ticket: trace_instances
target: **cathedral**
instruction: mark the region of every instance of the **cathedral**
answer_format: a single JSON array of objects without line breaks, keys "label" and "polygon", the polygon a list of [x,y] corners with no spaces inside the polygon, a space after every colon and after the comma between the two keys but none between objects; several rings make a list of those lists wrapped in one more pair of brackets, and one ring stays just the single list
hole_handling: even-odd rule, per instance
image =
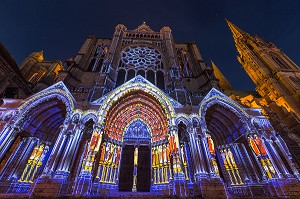
[{"label": "cathedral", "polygon": [[145,22],[132,31],[122,24],[117,25],[112,38],[99,38],[95,36],[88,36],[76,55],[63,62],[44,60],[43,52],[33,52],[18,66],[4,46],[0,44],[0,197],[50,197],[146,197],[234,198],[300,198],[300,71],[299,67],[272,43],[264,41],[257,36],[253,36],[227,21],[237,49],[239,61],[256,86],[256,91],[239,91],[233,88],[230,83],[214,63],[209,64],[205,63],[196,43],[177,43],[174,39],[170,27],[162,27],[160,31],[154,31]]}]

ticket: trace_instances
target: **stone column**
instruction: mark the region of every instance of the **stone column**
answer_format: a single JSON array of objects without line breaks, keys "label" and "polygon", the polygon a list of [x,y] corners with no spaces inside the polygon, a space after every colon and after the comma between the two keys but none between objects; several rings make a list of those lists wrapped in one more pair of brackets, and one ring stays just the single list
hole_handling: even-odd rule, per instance
[{"label": "stone column", "polygon": [[182,173],[182,170],[180,162],[180,155],[181,157],[180,148],[178,134],[178,127],[176,126],[172,126],[170,127],[169,128],[170,136],[172,136],[172,138],[174,141],[173,151],[171,151],[173,156],[173,168],[175,168],[174,174],[175,176],[175,173]]},{"label": "stone column", "polygon": [[62,168],[63,171],[70,172],[71,168],[71,166],[70,166],[76,156],[77,152],[80,142],[83,132],[85,126],[83,125],[76,125],[74,129],[75,132],[73,133],[75,134],[73,139],[72,140],[71,147],[69,151],[66,159],[64,164]]},{"label": "stone column", "polygon": [[[249,163],[253,170],[256,178],[256,181],[259,182],[260,180],[260,175],[258,173],[260,172],[256,169],[258,168],[253,164],[253,162],[250,157],[250,155],[247,150],[244,144],[240,144],[241,146],[244,154],[246,154],[246,157],[243,158],[247,158]],[[252,153],[254,156],[259,168],[263,175],[262,179],[265,180],[266,178],[266,176],[262,168],[261,169],[261,165],[258,161],[256,157],[256,156],[251,149],[250,149]],[[250,165],[245,165],[245,167],[248,166]],[[249,144],[247,140],[248,146]],[[244,156],[242,155],[241,155],[242,157]]]},{"label": "stone column", "polygon": [[197,175],[201,173],[203,173],[203,164],[201,160],[202,158],[202,151],[199,145],[198,139],[196,131],[196,129],[192,127],[189,127],[187,130],[188,132],[190,144],[190,151],[192,155],[194,162],[195,174]]},{"label": "stone column", "polygon": [[272,156],[271,155],[270,151],[269,151],[267,146],[266,148],[265,140],[261,139],[264,147],[267,153],[268,157],[270,160],[272,164],[272,165],[274,168],[279,178],[283,178],[282,174],[278,168]]},{"label": "stone column", "polygon": [[0,159],[2,159],[9,148],[14,140],[16,136],[20,131],[19,127],[15,126],[8,125],[1,133],[0,136]]},{"label": "stone column", "polygon": [[[194,192],[204,198],[228,198],[227,193],[226,185],[223,182],[220,177],[215,171],[214,167],[213,167],[211,155],[209,151],[209,148],[206,136],[206,133],[202,133],[203,136],[198,138],[198,135],[197,137],[198,145],[197,145],[200,157],[200,161],[202,166],[202,173],[198,174],[198,177],[196,174],[197,179],[196,184],[196,186],[194,186]],[[205,168],[207,164],[207,170],[206,172]]]},{"label": "stone column", "polygon": [[252,182],[253,182],[253,181],[250,175],[249,168],[250,166],[246,164],[244,159],[246,159],[246,157],[243,157],[241,154],[240,148],[239,148],[238,144],[234,143],[232,146],[234,153],[235,153],[238,160],[238,162],[240,162],[244,169],[244,172],[242,173],[244,178],[243,178],[245,183]]},{"label": "stone column", "polygon": [[7,180],[11,180],[13,179],[18,180],[19,177],[27,162],[27,160],[31,153],[38,140],[37,138],[31,137],[26,137],[22,139],[17,148],[10,157],[1,172],[1,174],[0,178],[3,179]]},{"label": "stone column", "polygon": [[67,135],[65,134],[66,130],[67,127],[63,125],[59,128],[61,128],[61,130],[55,143],[50,155],[42,173],[42,178],[45,177],[52,177],[52,174],[55,172],[57,164],[62,153],[63,148],[65,144],[66,138],[67,140]]},{"label": "stone column", "polygon": [[[116,171],[117,173],[118,174],[120,173],[120,170],[121,160],[119,157],[119,160]],[[119,180],[119,175],[117,175],[116,176],[116,184],[118,184]],[[120,152],[120,157],[121,157],[123,149],[124,148],[120,147],[120,151],[119,154]]]},{"label": "stone column", "polygon": [[[94,129],[88,149],[86,157],[87,161],[85,163],[82,168],[82,172],[80,173],[90,173],[91,175],[92,169],[93,171],[94,158],[97,152],[99,151],[102,140],[103,132],[102,126],[96,125],[95,124]],[[86,169],[87,168],[89,169]]]},{"label": "stone column", "polygon": [[[252,155],[253,155],[258,167],[259,167],[260,171],[262,175],[261,177],[264,182],[266,182],[268,178],[267,175],[267,173],[263,167],[260,161],[259,161],[257,156],[252,149],[251,149]],[[249,146],[249,147],[251,148],[251,146]],[[247,144],[249,145],[249,143]]]},{"label": "stone column", "polygon": [[173,195],[181,196],[182,197],[186,197],[187,195],[187,189],[186,185],[185,176],[182,170],[181,163],[180,159],[181,155],[179,143],[178,132],[178,127],[176,126],[170,126],[169,129],[169,133],[172,138],[173,135],[174,140],[174,144],[177,146],[174,146],[174,150],[172,151],[173,157],[173,164],[174,176],[173,181],[170,181],[170,183],[173,188]]},{"label": "stone column", "polygon": [[284,148],[279,140],[276,140],[275,142],[281,151],[283,155],[284,155],[286,160],[291,168],[294,174],[294,176],[296,176],[298,180],[300,180],[300,176],[299,172],[296,168],[292,160],[292,158],[288,150],[287,152],[285,148]]},{"label": "stone column", "polygon": [[63,149],[60,160],[58,163],[57,168],[55,172],[54,178],[57,179],[66,179],[68,177],[68,173],[63,170],[63,167],[66,160],[69,154],[70,149],[73,142],[74,136],[74,134],[72,133],[68,133],[66,139],[67,140],[66,143],[65,147]]},{"label": "stone column", "polygon": [[89,195],[90,192],[92,187],[92,172],[94,164],[95,154],[99,151],[102,140],[103,131],[102,126],[96,125],[95,124],[93,134],[90,141],[88,146],[86,158],[88,159],[84,164],[81,169],[79,176],[76,178],[75,191],[74,193],[82,195]]},{"label": "stone column", "polygon": [[58,167],[59,163],[60,160],[64,152],[65,144],[66,146],[67,136],[66,132],[67,128],[67,125],[62,125],[60,128],[61,130],[56,141],[54,146],[52,150],[42,174],[40,178],[36,179],[32,191],[32,196],[37,198],[44,197],[48,197],[53,198],[58,196],[60,192],[62,186],[65,182],[65,179],[55,179],[55,175],[54,175]]},{"label": "stone column", "polygon": [[1,131],[0,136],[0,142],[1,140],[0,144],[1,142],[0,147],[0,151],[2,151],[3,145],[4,147],[7,140],[10,136],[9,136],[14,129],[15,128],[11,125],[6,125],[6,127]]},{"label": "stone column", "polygon": [[267,140],[267,141],[269,145],[273,151],[275,155],[275,157],[273,157],[274,160],[278,160],[276,162],[278,163],[278,167],[280,167],[284,173],[284,175],[285,175],[290,178],[291,177],[293,177],[289,172],[286,167],[284,163],[278,153],[276,149],[273,144],[274,144],[274,142],[270,140]]},{"label": "stone column", "polygon": [[136,146],[134,152],[134,166],[133,177],[133,181],[132,192],[136,192],[137,190],[136,183],[137,185],[137,174],[138,158],[138,146]]},{"label": "stone column", "polygon": [[[208,172],[210,175],[210,177],[217,178],[219,178],[218,174],[215,171],[213,167],[213,165],[211,159],[211,155],[209,151],[209,147],[207,141],[207,139],[208,138],[204,137],[200,140],[202,141],[202,145],[204,149],[205,153],[204,151],[206,161],[208,166]],[[207,133],[209,133],[208,131]]]},{"label": "stone column", "polygon": [[207,175],[206,167],[205,162],[205,152],[202,147],[202,143],[201,145],[202,142],[200,138],[199,140],[198,134],[197,136],[197,132],[195,135],[195,139],[198,153],[199,153],[200,165],[201,165],[200,169],[200,173],[205,174],[203,175]]}]

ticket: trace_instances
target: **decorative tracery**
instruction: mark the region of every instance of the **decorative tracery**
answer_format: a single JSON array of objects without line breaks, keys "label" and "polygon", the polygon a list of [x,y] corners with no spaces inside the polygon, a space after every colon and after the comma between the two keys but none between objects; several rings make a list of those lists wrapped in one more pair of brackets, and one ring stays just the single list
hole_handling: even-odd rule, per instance
[{"label": "decorative tracery", "polygon": [[132,46],[125,49],[122,53],[122,57],[121,59],[123,63],[122,67],[123,66],[124,66],[136,68],[149,69],[147,68],[161,69],[163,68],[162,61],[162,57],[158,50],[155,49],[147,46]]}]

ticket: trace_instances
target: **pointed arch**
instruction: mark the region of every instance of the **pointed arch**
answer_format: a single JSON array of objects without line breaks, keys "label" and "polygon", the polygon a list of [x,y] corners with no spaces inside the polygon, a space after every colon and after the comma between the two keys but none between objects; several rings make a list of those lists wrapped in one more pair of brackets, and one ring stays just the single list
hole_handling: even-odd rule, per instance
[{"label": "pointed arch", "polygon": [[115,89],[114,92],[109,93],[107,97],[103,100],[102,104],[99,109],[99,116],[103,116],[98,118],[99,119],[98,123],[102,123],[107,112],[114,102],[118,101],[119,99],[127,93],[134,91],[139,91],[137,90],[143,91],[154,97],[164,109],[168,118],[174,118],[175,116],[175,110],[170,100],[163,92],[141,76],[137,76],[137,77]]},{"label": "pointed arch", "polygon": [[97,123],[98,119],[96,111],[90,110],[87,112],[83,115],[82,114],[82,118],[81,120],[83,124],[89,121],[90,120],[91,120],[95,123]]},{"label": "pointed arch", "polygon": [[125,131],[127,124],[134,120],[139,119],[150,125],[149,126],[153,141],[157,141],[165,138],[167,135],[169,123],[169,119],[167,116],[165,111],[162,107],[152,96],[141,90],[133,91],[126,94],[119,100],[113,103],[113,105],[109,110],[105,118],[104,130],[109,137],[119,141],[122,141]]},{"label": "pointed arch", "polygon": [[181,122],[187,126],[190,126],[191,125],[191,121],[190,120],[186,115],[181,114],[177,116],[175,120],[176,125],[177,127],[180,122]]},{"label": "pointed arch", "polygon": [[74,110],[74,106],[75,100],[71,94],[63,83],[64,82],[60,82],[56,84],[24,100],[24,102],[18,107],[19,111],[17,112],[19,112],[13,120],[12,123],[16,124],[17,126],[20,122],[30,110],[42,103],[50,100],[56,98],[61,101],[66,107],[66,119],[69,120],[72,112]]},{"label": "pointed arch", "polygon": [[250,121],[250,117],[240,105],[235,102],[219,91],[213,88],[202,101],[200,104],[199,113],[201,125],[202,132],[206,132],[207,130],[207,126],[205,116],[206,118],[208,108],[212,107],[214,105],[219,105],[222,107],[226,108],[232,113],[238,117],[242,124],[243,123],[244,123],[250,128],[251,123],[247,121]]},{"label": "pointed arch", "polygon": [[121,86],[107,96],[99,110],[99,119],[98,123],[104,125],[104,130],[109,137],[114,138],[121,141],[124,131],[129,123],[137,118],[140,119],[149,125],[153,141],[157,141],[163,139],[167,134],[169,126],[174,123],[173,120],[175,113],[173,106],[167,97],[158,89],[143,78],[143,77],[139,76]]}]

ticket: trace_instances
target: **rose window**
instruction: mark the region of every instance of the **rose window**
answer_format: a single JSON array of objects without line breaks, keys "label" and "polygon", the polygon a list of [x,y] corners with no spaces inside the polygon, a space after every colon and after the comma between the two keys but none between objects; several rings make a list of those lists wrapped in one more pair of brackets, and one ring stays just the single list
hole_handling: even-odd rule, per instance
[{"label": "rose window", "polygon": [[150,48],[146,46],[142,47],[140,46],[136,46],[134,47],[130,47],[123,51],[122,54],[122,61],[125,66],[128,66],[136,68],[147,68],[152,67],[156,69],[161,69],[162,67],[161,55],[156,49]]}]

